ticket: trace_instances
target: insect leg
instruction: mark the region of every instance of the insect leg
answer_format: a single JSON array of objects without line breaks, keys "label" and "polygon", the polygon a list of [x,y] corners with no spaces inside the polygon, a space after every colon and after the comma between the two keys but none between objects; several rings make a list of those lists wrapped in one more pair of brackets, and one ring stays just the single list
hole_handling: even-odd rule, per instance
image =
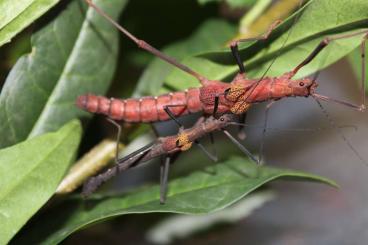
[{"label": "insect leg", "polygon": [[355,36],[364,34],[363,39],[361,43],[361,53],[362,65],[361,86],[361,104],[357,105],[349,102],[339,100],[322,95],[315,93],[312,94],[315,98],[326,101],[331,101],[336,103],[345,105],[361,111],[365,110],[366,106],[365,105],[365,81],[366,77],[365,64],[365,43],[368,38],[368,30],[361,30],[356,32],[345,34],[336,35],[328,37],[321,41],[319,45],[313,50],[311,54],[290,72],[286,74],[291,78],[304,66],[311,62],[330,42],[335,40],[347,38]]},{"label": "insect leg", "polygon": [[[182,105],[166,105],[168,106],[164,106],[164,108],[165,112],[169,115],[171,119],[175,121],[178,125],[179,127],[184,128],[184,127],[178,120],[173,113],[169,108],[171,107],[180,106],[184,106]],[[198,140],[194,140],[194,142],[211,160],[216,162],[218,160],[216,156],[214,156],[209,152],[205,149],[205,148]],[[198,121],[199,121],[202,119],[200,118]],[[197,126],[197,123],[196,124]]]},{"label": "insect leg", "polygon": [[242,39],[241,39],[231,42],[230,47],[232,54],[236,62],[239,67],[239,73],[244,75],[245,71],[244,65],[241,59],[238,47],[238,44],[241,42],[255,41],[260,40],[264,40],[268,38],[271,33],[281,22],[281,20],[277,20],[270,26],[266,33],[265,33],[261,36],[257,37]]},{"label": "insect leg", "polygon": [[167,195],[168,185],[168,181],[169,169],[170,165],[174,163],[181,152],[176,152],[174,153],[169,155],[165,155],[162,159],[161,157],[160,176],[160,204],[165,204]]},{"label": "insect leg", "polygon": [[163,106],[164,111],[168,114],[168,115],[179,127],[183,127],[182,123],[181,123],[170,109],[170,107],[186,107],[186,105],[167,105]]},{"label": "insect leg", "polygon": [[211,153],[197,140],[194,141],[194,142],[202,151],[203,152],[204,152],[206,156],[210,158],[210,160],[215,161],[213,162],[217,162],[218,160],[217,156]]},{"label": "insect leg", "polygon": [[[218,158],[217,153],[215,147],[212,148],[214,148],[214,152],[213,154],[206,150],[204,146],[197,140],[194,141],[194,142],[206,155],[208,157],[213,161],[216,162],[218,161]],[[203,123],[205,119],[203,118],[205,117],[200,117],[196,123],[195,122],[194,128],[196,127],[200,127],[201,123]],[[215,98],[214,115],[215,113],[216,109],[218,106],[218,96],[216,96]],[[212,145],[214,145],[214,137],[211,131],[209,134],[210,136],[210,140]]]},{"label": "insect leg", "polygon": [[214,136],[212,132],[209,133],[210,140],[211,146],[212,144],[213,151],[213,155],[216,159],[216,160],[218,159],[217,152],[215,145],[215,141]]},{"label": "insect leg", "polygon": [[85,0],[87,4],[91,7],[102,16],[106,19],[113,25],[121,32],[130,39],[138,45],[138,47],[143,49],[151,53],[161,59],[187,73],[198,79],[202,84],[207,81],[209,80],[205,77],[196,72],[190,68],[179,62],[175,59],[166,55],[150,45],[144,41],[139,39],[129,32],[123,27],[115,21],[107,14],[101,9],[92,2],[92,0]]},{"label": "insect leg", "polygon": [[165,204],[167,191],[169,167],[170,167],[171,156],[170,155],[166,155],[164,161],[161,162],[160,171],[160,204]]},{"label": "insect leg", "polygon": [[239,120],[239,124],[240,122],[238,129],[238,138],[242,140],[244,140],[246,137],[245,131],[244,130],[246,122],[247,114],[247,112],[246,112],[242,114],[241,113]]},{"label": "insect leg", "polygon": [[237,145],[240,150],[250,158],[257,164],[259,164],[259,160],[248,150],[234,137],[227,131],[228,130],[223,129],[222,130],[227,137],[236,145]]},{"label": "insect leg", "polygon": [[119,151],[119,144],[121,136],[121,127],[116,121],[109,118],[106,118],[107,120],[108,121],[114,125],[115,126],[116,126],[118,131],[116,141],[116,146],[115,157],[115,161],[116,165],[118,163]]},{"label": "insect leg", "polygon": [[363,37],[363,43],[367,38],[368,32],[367,30],[361,31],[361,30],[356,32],[345,34],[336,35],[327,37],[321,41],[315,49],[298,65],[293,69],[291,73],[291,77],[295,75],[302,67],[308,64],[332,41],[340,39],[343,39],[363,34],[367,34]]},{"label": "insect leg", "polygon": [[213,115],[215,118],[218,109],[219,101],[219,96],[217,95],[215,96],[214,105]]}]

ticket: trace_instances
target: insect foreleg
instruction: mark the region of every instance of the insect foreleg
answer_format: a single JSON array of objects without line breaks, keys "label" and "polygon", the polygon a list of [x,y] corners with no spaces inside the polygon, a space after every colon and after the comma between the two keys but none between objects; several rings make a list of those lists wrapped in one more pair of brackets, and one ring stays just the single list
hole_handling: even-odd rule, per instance
[{"label": "insect foreleg", "polygon": [[245,74],[245,70],[244,65],[241,59],[240,54],[238,47],[238,44],[241,42],[255,41],[260,40],[264,40],[268,38],[271,33],[281,22],[281,20],[277,20],[270,26],[266,33],[258,37],[249,38],[236,40],[236,41],[231,42],[230,47],[232,54],[239,68],[239,73],[243,75]]},{"label": "insect foreleg", "polygon": [[292,78],[301,68],[309,63],[332,41],[340,39],[349,38],[355,36],[364,34],[361,44],[362,71],[361,78],[361,104],[359,105],[352,103],[335,99],[322,95],[315,93],[311,94],[316,98],[322,100],[336,102],[334,103],[342,104],[361,111],[365,110],[366,106],[365,105],[365,80],[366,76],[365,65],[365,43],[368,38],[368,30],[360,31],[355,32],[346,34],[343,34],[327,37],[323,40],[320,43],[311,53],[311,54],[290,72],[286,73],[288,78]]}]

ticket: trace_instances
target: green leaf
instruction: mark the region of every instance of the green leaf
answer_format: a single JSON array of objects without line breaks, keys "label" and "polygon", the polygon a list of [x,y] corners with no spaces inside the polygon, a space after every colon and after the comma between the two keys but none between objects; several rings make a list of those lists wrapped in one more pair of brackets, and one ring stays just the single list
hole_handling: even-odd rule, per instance
[{"label": "green leaf", "polygon": [[[225,1],[229,6],[234,8],[241,7],[248,7],[254,4],[257,0],[225,0]],[[206,4],[214,2],[220,2],[223,0],[197,0],[198,2],[199,3],[203,5]]]},{"label": "green leaf", "polygon": [[[60,242],[72,233],[95,222],[100,222],[112,217],[126,214],[139,213],[164,212],[192,214],[203,214],[220,210],[230,205],[266,183],[279,178],[316,181],[328,184],[332,186],[337,186],[333,181],[314,175],[297,171],[276,169],[269,167],[259,167],[245,159],[239,157],[235,157],[227,161],[210,167],[205,171],[196,172],[184,177],[171,181],[169,185],[168,202],[164,205],[159,204],[159,186],[149,187],[133,191],[129,194],[110,197],[96,197],[84,201],[77,197],[68,201],[60,206],[56,207],[54,211],[46,213],[31,225],[29,230],[25,231],[15,243],[36,244],[55,244]],[[29,240],[31,236],[36,240]]]},{"label": "green leaf", "polygon": [[[66,122],[76,117],[91,117],[77,108],[74,104],[77,96],[89,92],[99,94],[105,93],[109,86],[116,66],[116,58],[118,43],[118,35],[114,28],[91,8],[85,13],[86,6],[83,0],[76,0],[67,5],[63,11],[53,20],[32,36],[32,52],[20,58],[9,74],[0,96],[0,136],[0,147],[8,146],[37,135],[57,129]],[[119,15],[120,10],[128,0],[119,0],[107,1],[99,0],[94,2],[99,5],[115,18]]]},{"label": "green leaf", "polygon": [[[343,0],[311,0],[291,18],[274,30],[268,40],[261,42],[246,43],[240,46],[241,56],[246,59],[245,63],[248,77],[254,78],[262,76],[273,59],[277,58],[266,75],[275,76],[280,75],[292,69],[310,54],[315,47],[326,37],[335,34],[340,34],[363,28],[368,25],[368,2],[364,0],[357,0],[353,1]],[[188,57],[183,63],[211,79],[227,79],[235,75],[238,69],[227,47],[222,50],[214,52],[204,52],[198,57]],[[296,77],[303,77],[322,69],[342,58],[356,48],[360,43],[362,36],[361,36],[334,41],[324,50],[309,64],[301,69]],[[198,81],[186,74],[175,69],[166,80],[166,84],[171,88],[178,89],[183,89],[189,86],[198,86]],[[300,16],[295,25],[293,25],[297,17]],[[349,11],[345,11],[347,6],[349,6]],[[293,26],[290,33],[289,26]]]},{"label": "green leaf", "polygon": [[[215,50],[222,46],[228,40],[233,36],[236,31],[235,27],[221,20],[208,20],[201,25],[193,34],[192,36],[185,40],[171,45],[164,49],[163,52],[181,61],[185,57],[195,55],[201,52],[206,51]],[[166,76],[174,69],[174,67],[157,58],[155,58],[144,72],[139,81],[137,88],[135,92],[135,96],[138,96],[152,94],[158,94],[160,88],[161,88]]]},{"label": "green leaf", "polygon": [[55,133],[50,133],[31,139],[8,148],[0,150],[0,221],[1,225],[0,234],[0,244],[6,244],[33,215],[36,211],[42,207],[53,194],[66,171],[69,165],[73,159],[81,137],[81,127],[79,121],[72,121]]},{"label": "green leaf", "polygon": [[258,191],[238,201],[238,202],[223,210],[209,214],[201,215],[185,215],[181,214],[171,215],[167,217],[163,217],[159,222],[154,224],[154,226],[149,228],[149,230],[145,232],[145,237],[148,242],[154,244],[173,244],[178,239],[184,239],[189,238],[196,234],[215,228],[219,225],[228,224],[235,224],[245,219],[252,214],[255,210],[260,208],[269,202],[275,199],[277,195],[276,193],[269,190],[264,191]]},{"label": "green leaf", "polygon": [[2,0],[0,3],[0,46],[8,42],[17,34],[56,4],[60,0],[19,0],[15,1],[11,0]]}]

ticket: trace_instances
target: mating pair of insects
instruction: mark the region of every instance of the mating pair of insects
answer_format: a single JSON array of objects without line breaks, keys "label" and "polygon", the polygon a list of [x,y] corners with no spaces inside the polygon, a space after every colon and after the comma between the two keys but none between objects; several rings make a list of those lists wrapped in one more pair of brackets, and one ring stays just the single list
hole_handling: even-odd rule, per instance
[{"label": "mating pair of insects", "polygon": [[[213,161],[217,158],[205,149],[198,139],[209,133],[213,140],[212,132],[220,130],[246,154],[254,161],[259,163],[259,159],[255,157],[224,128],[230,125],[245,125],[244,120],[238,121],[239,115],[244,115],[252,104],[268,101],[272,102],[286,97],[313,97],[321,107],[320,100],[333,102],[344,105],[360,111],[365,110],[365,58],[365,42],[368,38],[368,30],[360,30],[352,33],[327,37],[321,41],[317,47],[299,64],[293,69],[277,77],[266,77],[265,73],[260,79],[249,79],[246,75],[246,71],[239,53],[238,44],[241,42],[267,39],[274,28],[279,25],[280,21],[275,22],[264,35],[256,38],[238,40],[231,43],[230,48],[233,56],[239,68],[239,72],[229,84],[221,81],[211,80],[156,49],[144,41],[137,38],[116,22],[90,0],[86,0],[89,6],[101,15],[141,48],[194,77],[200,82],[201,87],[189,89],[153,97],[147,97],[121,100],[88,94],[79,96],[76,103],[78,107],[90,112],[106,115],[118,128],[118,140],[121,132],[119,125],[114,121],[137,122],[152,122],[172,120],[178,124],[180,128],[177,135],[159,138],[154,142],[123,158],[118,159],[118,148],[116,154],[116,165],[105,172],[89,179],[84,185],[83,194],[88,195],[94,191],[103,183],[118,173],[138,164],[162,155],[165,159],[161,165],[161,178],[160,202],[165,203],[169,166],[179,153],[189,149],[194,144],[199,146]],[[312,61],[331,41],[352,37],[358,35],[363,35],[362,44],[362,61],[363,67],[361,80],[362,84],[361,104],[358,105],[325,96],[317,93],[316,89],[318,85],[316,82],[317,76],[313,78],[293,79],[300,69]],[[183,115],[196,112],[203,112],[204,116],[199,119],[192,128],[184,129],[178,118]],[[267,113],[270,106],[266,106]]]}]

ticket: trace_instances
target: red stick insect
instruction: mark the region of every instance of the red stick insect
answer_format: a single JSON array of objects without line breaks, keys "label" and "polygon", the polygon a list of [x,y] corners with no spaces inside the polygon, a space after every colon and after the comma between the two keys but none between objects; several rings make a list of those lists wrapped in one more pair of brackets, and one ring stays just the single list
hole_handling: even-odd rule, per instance
[{"label": "red stick insect", "polygon": [[[87,3],[133,41],[141,48],[153,54],[198,79],[203,87],[190,89],[183,91],[166,94],[156,97],[145,97],[137,99],[129,99],[125,100],[115,99],[109,99],[105,97],[92,95],[82,95],[77,100],[77,105],[81,108],[94,113],[106,114],[109,118],[116,120],[123,120],[129,122],[150,122],[161,121],[171,119],[179,123],[176,117],[190,113],[202,111],[208,115],[214,111],[220,113],[226,113],[231,112],[235,114],[241,114],[245,113],[251,104],[266,101],[275,101],[285,97],[298,96],[308,97],[311,96],[316,99],[322,109],[323,109],[318,100],[330,101],[345,105],[360,111],[365,110],[365,95],[364,91],[365,85],[365,61],[364,57],[365,45],[365,40],[368,39],[368,31],[359,31],[352,33],[327,37],[313,50],[311,54],[292,70],[278,77],[262,77],[259,79],[247,79],[244,66],[239,53],[238,47],[238,43],[246,41],[267,39],[271,32],[280,22],[275,22],[263,36],[256,38],[234,41],[230,46],[232,53],[239,68],[239,72],[230,84],[219,81],[210,80],[197,72],[162,53],[144,41],[137,38],[122,27],[89,0],[86,0]],[[363,34],[364,36],[361,44],[362,50],[362,93],[361,97],[362,103],[358,105],[324,96],[315,92],[317,87],[316,78],[312,79],[308,78],[294,80],[292,79],[302,67],[306,65],[314,59],[331,41],[339,39],[346,38]],[[342,138],[364,163],[362,159],[342,133],[341,134]],[[266,110],[266,120],[268,115],[269,105]],[[265,135],[266,123],[265,124],[263,135]],[[263,143],[260,151],[262,156]]]},{"label": "red stick insect", "polygon": [[182,91],[170,93],[155,97],[146,97],[135,99],[129,99],[123,100],[103,97],[90,94],[79,96],[76,102],[77,106],[89,112],[103,114],[114,120],[122,120],[128,122],[152,122],[168,120],[180,116],[187,114],[202,111],[205,115],[210,115],[216,106],[218,113],[225,113],[230,112],[236,114],[241,114],[245,113],[251,104],[267,101],[275,101],[287,97],[293,97],[298,96],[307,97],[311,96],[318,100],[330,101],[348,106],[354,109],[361,111],[365,110],[365,95],[364,91],[365,85],[365,70],[362,71],[362,87],[361,104],[358,105],[321,95],[315,92],[318,85],[314,79],[306,78],[293,80],[293,78],[301,68],[311,62],[331,41],[355,36],[365,34],[361,43],[362,51],[362,61],[363,67],[365,62],[364,57],[364,50],[365,42],[368,38],[368,30],[359,31],[352,33],[327,37],[313,50],[311,54],[292,70],[277,77],[262,77],[259,79],[248,79],[245,73],[245,69],[239,53],[238,46],[239,42],[267,39],[271,32],[281,21],[275,22],[263,36],[259,37],[234,41],[230,46],[232,53],[239,68],[239,72],[230,83],[223,82],[209,79],[161,52],[144,41],[137,38],[108,16],[105,12],[95,5],[90,0],[86,0],[89,6],[93,8],[141,48],[151,53],[170,64],[175,66],[185,72],[198,79],[202,86],[199,88],[193,88]]},{"label": "red stick insect", "polygon": [[[264,135],[267,125],[267,117],[270,106],[274,101],[287,97],[301,96],[314,98],[329,119],[330,123],[335,127],[333,123],[319,101],[331,101],[361,111],[365,110],[365,42],[368,38],[368,30],[361,30],[351,33],[327,37],[299,64],[292,70],[277,77],[262,77],[258,79],[247,79],[245,69],[239,53],[238,46],[239,42],[267,39],[271,32],[280,22],[275,22],[263,36],[254,38],[240,40],[232,42],[230,46],[232,53],[239,68],[239,72],[230,83],[223,82],[209,79],[161,52],[144,41],[137,38],[112,19],[102,10],[93,4],[91,0],[86,0],[89,6],[93,8],[141,48],[151,53],[170,64],[198,79],[202,86],[181,91],[170,93],[155,97],[147,97],[122,100],[93,95],[85,95],[79,96],[76,103],[78,107],[93,113],[103,114],[114,120],[130,122],[151,122],[162,121],[171,119],[178,123],[177,117],[187,114],[202,111],[205,115],[209,115],[214,111],[219,114],[227,113],[240,114],[245,114],[251,104],[260,102],[271,101],[270,105],[266,107],[266,117]],[[301,68],[309,63],[332,41],[352,37],[357,35],[364,35],[361,44],[362,52],[361,101],[360,105],[332,98],[316,93],[317,83],[316,84],[317,75],[313,78],[292,79]],[[355,154],[366,164],[343,134],[339,131],[341,136]],[[260,147],[262,153],[263,145]]]}]

